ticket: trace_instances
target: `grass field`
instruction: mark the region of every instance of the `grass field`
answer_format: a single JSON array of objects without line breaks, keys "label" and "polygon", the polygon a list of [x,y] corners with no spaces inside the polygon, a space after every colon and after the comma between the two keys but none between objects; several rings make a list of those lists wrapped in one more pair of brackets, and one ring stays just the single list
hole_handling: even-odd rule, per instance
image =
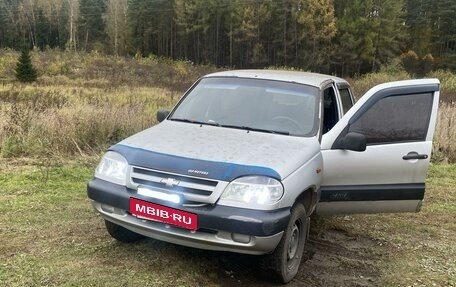
[{"label": "grass field", "polygon": [[[85,184],[91,177],[96,159],[89,157],[81,157],[77,159],[50,163],[45,160],[8,160],[0,164],[0,286],[235,286],[239,284],[254,286],[271,286],[262,273],[258,271],[256,257],[245,256],[197,250],[160,242],[151,239],[133,244],[121,244],[110,238],[105,229],[101,218],[95,214],[86,196]],[[296,279],[290,286],[361,286],[456,286],[456,247],[454,243],[456,210],[456,165],[434,165],[430,168],[426,201],[422,212],[415,214],[372,215],[325,218],[314,218],[306,258]]]},{"label": "grass field", "polygon": [[[100,155],[107,146],[156,123],[155,115],[157,108],[171,108],[188,86],[201,75],[217,69],[213,67],[195,66],[188,62],[153,58],[129,59],[103,56],[96,54],[74,54],[55,51],[33,53],[35,63],[40,69],[40,77],[35,84],[25,85],[15,82],[12,78],[17,52],[0,49],[0,286],[271,286],[266,275],[259,271],[256,257],[204,251],[148,240],[133,244],[122,244],[111,239],[105,230],[102,219],[95,213],[86,197],[86,182],[90,179]],[[442,100],[434,142],[433,161],[428,178],[428,189],[423,211],[417,214],[365,215],[326,218],[314,217],[304,262],[292,286],[456,286],[456,248],[454,242],[456,231],[456,165],[446,163],[456,161],[456,75],[438,70],[429,76],[439,78],[442,83]],[[360,95],[376,84],[410,77],[401,71],[384,71],[351,80],[356,94]]]}]

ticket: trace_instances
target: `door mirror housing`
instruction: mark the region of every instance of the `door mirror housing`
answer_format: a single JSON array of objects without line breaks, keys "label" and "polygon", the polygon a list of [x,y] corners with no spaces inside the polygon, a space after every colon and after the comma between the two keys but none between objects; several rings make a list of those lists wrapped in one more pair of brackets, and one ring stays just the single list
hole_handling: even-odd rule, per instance
[{"label": "door mirror housing", "polygon": [[354,151],[361,152],[366,150],[367,143],[366,138],[363,134],[358,133],[354,132],[349,132],[344,136],[338,139],[335,143],[333,147],[333,149],[341,149]]},{"label": "door mirror housing", "polygon": [[156,116],[158,121],[161,122],[166,119],[167,116],[169,115],[170,111],[162,109],[157,111],[157,115]]}]

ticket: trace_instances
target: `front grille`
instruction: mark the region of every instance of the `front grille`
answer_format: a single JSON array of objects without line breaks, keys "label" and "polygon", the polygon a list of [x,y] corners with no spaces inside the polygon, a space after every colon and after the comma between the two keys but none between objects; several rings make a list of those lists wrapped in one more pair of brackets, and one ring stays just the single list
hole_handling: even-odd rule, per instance
[{"label": "front grille", "polygon": [[217,181],[174,174],[166,172],[153,170],[140,167],[133,167],[130,174],[132,183],[139,185],[147,186],[164,190],[182,194],[185,196],[201,196],[208,197],[215,191],[218,181]]}]

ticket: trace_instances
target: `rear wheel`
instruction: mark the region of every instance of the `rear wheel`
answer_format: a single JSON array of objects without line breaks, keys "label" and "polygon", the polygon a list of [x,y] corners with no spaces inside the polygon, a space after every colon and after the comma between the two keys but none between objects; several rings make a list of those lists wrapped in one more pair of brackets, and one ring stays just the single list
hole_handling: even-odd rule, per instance
[{"label": "rear wheel", "polygon": [[146,237],[137,233],[131,231],[123,227],[111,222],[107,220],[105,220],[105,225],[108,232],[112,237],[119,241],[128,243],[129,242],[134,242],[142,239]]},{"label": "rear wheel", "polygon": [[273,253],[264,256],[263,263],[264,268],[272,272],[271,274],[274,280],[281,283],[287,283],[295,277],[298,271],[301,261],[307,237],[308,225],[308,218],[304,206],[299,203],[292,208],[290,220],[283,236]]}]

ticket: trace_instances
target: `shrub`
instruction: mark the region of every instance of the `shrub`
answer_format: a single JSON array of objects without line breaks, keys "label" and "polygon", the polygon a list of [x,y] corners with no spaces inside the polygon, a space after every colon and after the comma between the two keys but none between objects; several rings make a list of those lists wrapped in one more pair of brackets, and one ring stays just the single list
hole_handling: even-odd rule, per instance
[{"label": "shrub", "polygon": [[423,76],[431,72],[435,64],[435,60],[433,56],[429,53],[425,55],[420,59],[418,55],[412,50],[410,50],[405,53],[403,53],[400,57],[403,68],[410,74],[414,76]]},{"label": "shrub", "polygon": [[422,59],[422,74],[425,75],[432,71],[432,70],[434,66],[434,57],[431,55],[433,54],[427,53]]},{"label": "shrub", "polygon": [[410,50],[405,53],[403,53],[400,57],[402,64],[404,68],[408,73],[413,75],[418,73],[419,64],[419,58],[417,54],[412,50]]}]

